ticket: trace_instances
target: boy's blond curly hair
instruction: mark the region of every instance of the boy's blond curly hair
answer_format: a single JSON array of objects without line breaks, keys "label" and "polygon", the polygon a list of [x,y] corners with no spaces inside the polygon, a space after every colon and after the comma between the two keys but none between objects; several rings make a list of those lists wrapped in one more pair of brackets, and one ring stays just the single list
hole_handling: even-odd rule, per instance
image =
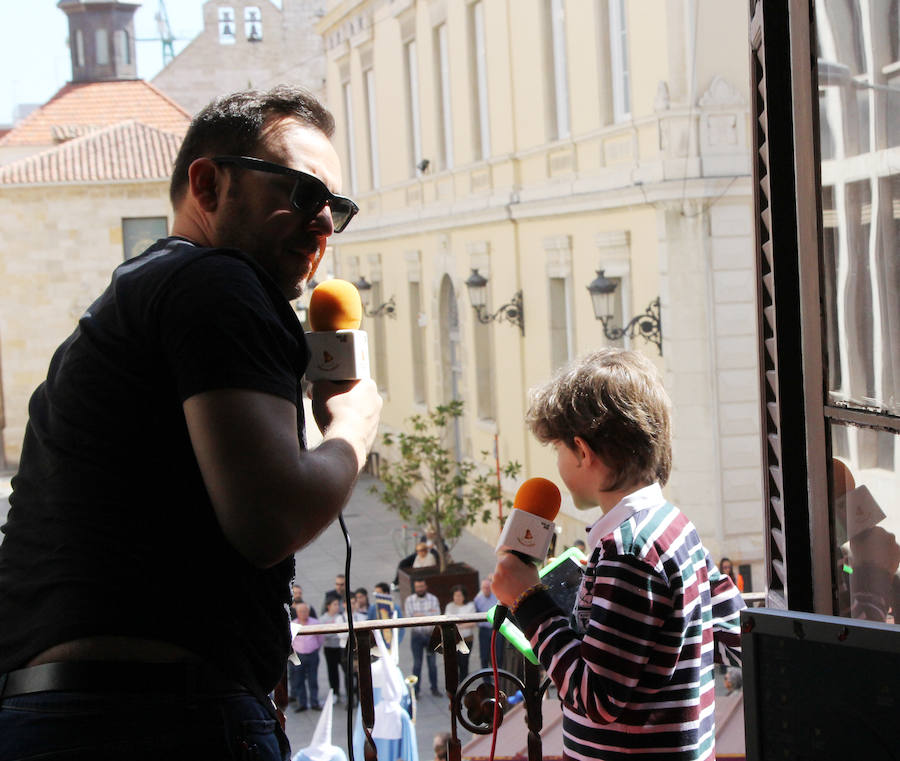
[{"label": "boy's blond curly hair", "polygon": [[583,438],[615,473],[613,482],[604,486],[604,490],[610,491],[656,482],[666,484],[671,470],[671,443],[670,400],[655,366],[642,354],[609,347],[573,361],[559,370],[550,381],[531,390],[526,422],[537,439],[543,443],[558,441],[572,447],[576,436]]}]

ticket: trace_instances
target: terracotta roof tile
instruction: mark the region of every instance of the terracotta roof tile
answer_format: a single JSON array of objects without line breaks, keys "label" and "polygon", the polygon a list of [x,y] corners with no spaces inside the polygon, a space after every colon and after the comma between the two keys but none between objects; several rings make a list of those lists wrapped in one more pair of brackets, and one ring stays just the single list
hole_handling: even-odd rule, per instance
[{"label": "terracotta roof tile", "polygon": [[141,180],[168,178],[183,137],[134,121],[126,121],[66,142],[61,145],[0,167],[0,185]]},{"label": "terracotta roof tile", "polygon": [[0,140],[0,146],[50,145],[118,122],[136,119],[149,126],[183,136],[190,122],[190,114],[148,82],[141,80],[103,82],[69,83],[62,88],[44,105],[30,114]]}]

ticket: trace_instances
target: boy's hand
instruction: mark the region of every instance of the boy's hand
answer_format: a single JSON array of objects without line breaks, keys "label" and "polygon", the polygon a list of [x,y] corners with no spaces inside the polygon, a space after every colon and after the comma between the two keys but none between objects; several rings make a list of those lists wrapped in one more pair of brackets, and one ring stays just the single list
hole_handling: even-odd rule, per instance
[{"label": "boy's hand", "polygon": [[540,581],[537,569],[532,563],[525,563],[515,556],[504,552],[499,559],[493,575],[492,590],[501,604],[510,608],[519,595],[527,589]]}]

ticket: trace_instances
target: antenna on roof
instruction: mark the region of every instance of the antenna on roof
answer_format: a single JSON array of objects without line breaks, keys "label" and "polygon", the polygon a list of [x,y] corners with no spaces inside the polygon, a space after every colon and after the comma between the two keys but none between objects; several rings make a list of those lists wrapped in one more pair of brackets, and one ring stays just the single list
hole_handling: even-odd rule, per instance
[{"label": "antenna on roof", "polygon": [[162,46],[163,65],[165,66],[173,60],[174,56],[173,42],[175,38],[172,33],[164,0],[158,0],[158,10],[155,16]]}]

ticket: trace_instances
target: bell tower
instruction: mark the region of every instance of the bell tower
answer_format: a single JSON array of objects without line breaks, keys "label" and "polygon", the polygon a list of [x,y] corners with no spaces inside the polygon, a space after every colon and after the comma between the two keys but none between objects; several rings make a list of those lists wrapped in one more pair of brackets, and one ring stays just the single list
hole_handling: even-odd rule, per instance
[{"label": "bell tower", "polygon": [[141,3],[123,2],[119,0],[59,0],[58,7],[67,14],[69,25],[69,42],[72,65],[72,82],[88,82],[137,79],[137,69],[135,57],[134,14]]}]

